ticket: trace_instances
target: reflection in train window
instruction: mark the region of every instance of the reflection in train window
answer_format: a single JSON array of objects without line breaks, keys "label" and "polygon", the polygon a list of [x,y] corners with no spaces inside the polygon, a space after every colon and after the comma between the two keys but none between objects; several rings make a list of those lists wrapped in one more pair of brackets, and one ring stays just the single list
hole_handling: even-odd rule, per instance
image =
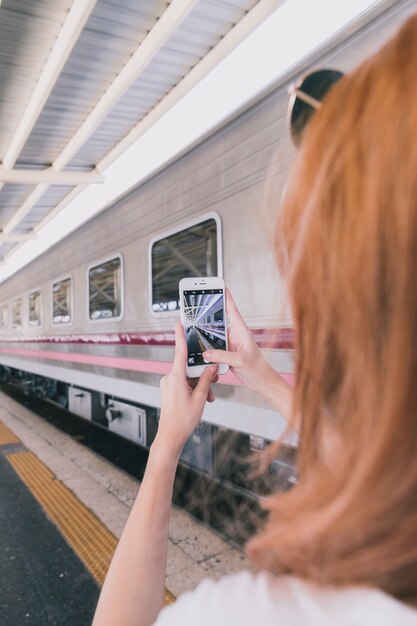
[{"label": "reflection in train window", "polygon": [[181,279],[188,276],[218,276],[218,223],[213,217],[159,240],[155,241],[151,250],[152,310],[155,312],[174,311],[179,309],[179,297],[178,284]]},{"label": "reflection in train window", "polygon": [[122,310],[121,303],[121,258],[117,257],[93,267],[89,269],[89,316],[91,320],[119,318]]},{"label": "reflection in train window", "polygon": [[19,298],[12,302],[12,327],[13,329],[17,329],[21,328],[22,324],[22,300],[23,299]]},{"label": "reflection in train window", "polygon": [[29,294],[29,326],[41,326],[41,291],[37,290]]},{"label": "reflection in train window", "polygon": [[71,282],[71,278],[69,277],[53,284],[52,289],[52,320],[54,324],[69,324],[72,319],[72,303]]},{"label": "reflection in train window", "polygon": [[0,329],[6,329],[8,324],[8,305],[7,303],[0,306]]}]

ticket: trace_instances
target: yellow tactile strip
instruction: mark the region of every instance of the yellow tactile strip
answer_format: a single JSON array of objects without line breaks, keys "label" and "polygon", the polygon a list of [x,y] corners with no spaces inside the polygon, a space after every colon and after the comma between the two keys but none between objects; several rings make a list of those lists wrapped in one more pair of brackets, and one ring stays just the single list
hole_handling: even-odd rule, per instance
[{"label": "yellow tactile strip", "polygon": [[[41,461],[30,451],[11,453],[6,457],[22,480],[26,485],[77,555],[88,569],[99,585],[102,585],[113,554],[117,544],[117,539],[100,521],[96,516],[79,501],[69,489],[65,487]],[[164,603],[170,605],[176,598],[166,589]]]},{"label": "yellow tactile strip", "polygon": [[4,423],[0,421],[0,446],[5,445],[13,444],[17,444],[21,441],[16,437],[12,431],[10,431]]},{"label": "yellow tactile strip", "polygon": [[26,451],[7,455],[7,458],[17,473],[39,502],[51,520],[55,523],[66,540],[71,546],[74,551],[84,563],[98,583],[102,584],[111,559],[117,544],[117,540],[101,523],[60,481],[56,480],[54,476],[44,464],[30,451]]}]

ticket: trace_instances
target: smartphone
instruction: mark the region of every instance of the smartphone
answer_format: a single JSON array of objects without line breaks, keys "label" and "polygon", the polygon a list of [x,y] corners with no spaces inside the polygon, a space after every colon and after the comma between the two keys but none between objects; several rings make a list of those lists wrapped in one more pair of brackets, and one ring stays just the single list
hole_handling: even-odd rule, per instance
[{"label": "smartphone", "polygon": [[[202,354],[207,349],[228,349],[225,298],[225,287],[223,279],[216,277],[188,277],[182,279],[179,284],[181,320],[184,327],[188,350],[186,374],[190,377],[199,377],[210,363],[204,360]],[[220,364],[218,374],[224,374],[229,370],[228,365]]]}]

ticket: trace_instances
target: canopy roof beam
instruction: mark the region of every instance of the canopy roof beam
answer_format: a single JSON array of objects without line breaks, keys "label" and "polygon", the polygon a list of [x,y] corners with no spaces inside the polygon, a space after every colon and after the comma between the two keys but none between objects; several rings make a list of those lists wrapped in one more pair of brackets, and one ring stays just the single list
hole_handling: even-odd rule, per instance
[{"label": "canopy roof beam", "polygon": [[3,234],[3,231],[0,231],[0,245],[6,242],[19,242],[21,243],[38,238],[36,232],[32,231],[26,234],[15,234],[11,235]]},{"label": "canopy roof beam", "polygon": [[53,185],[75,186],[81,184],[104,183],[104,176],[99,173],[96,169],[87,172],[73,171],[57,171],[52,167],[41,170],[27,169],[8,169],[0,165],[0,183],[27,185],[37,185],[41,183],[47,183]]}]

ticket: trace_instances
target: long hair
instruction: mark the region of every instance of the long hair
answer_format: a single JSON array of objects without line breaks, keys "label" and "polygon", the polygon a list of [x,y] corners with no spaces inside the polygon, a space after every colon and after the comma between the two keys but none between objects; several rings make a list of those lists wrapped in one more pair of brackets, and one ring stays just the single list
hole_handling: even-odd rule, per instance
[{"label": "long hair", "polygon": [[248,544],[248,553],[257,564],[276,573],[291,573],[322,584],[374,586],[410,603],[417,602],[417,79],[417,15],[375,55],[335,85],[306,132],[278,221],[276,235],[278,263],[286,280],[292,306],[295,336],[296,372],[293,413],[301,418],[300,446],[298,456],[299,483],[289,493],[273,495],[264,503],[270,515],[265,529]]}]

